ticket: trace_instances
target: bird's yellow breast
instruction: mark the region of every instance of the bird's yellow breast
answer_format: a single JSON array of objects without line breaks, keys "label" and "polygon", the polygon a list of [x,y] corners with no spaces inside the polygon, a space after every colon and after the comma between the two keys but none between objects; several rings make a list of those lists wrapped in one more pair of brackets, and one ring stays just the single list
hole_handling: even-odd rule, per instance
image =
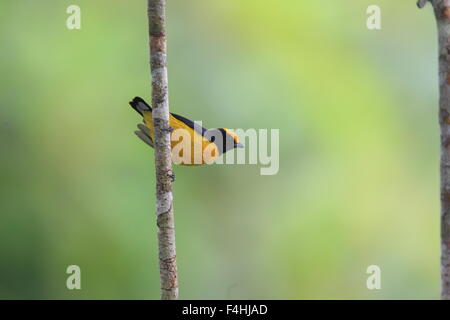
[{"label": "bird's yellow breast", "polygon": [[[216,145],[208,140],[192,128],[187,125],[183,122],[177,119],[172,115],[170,115],[169,124],[173,129],[171,133],[171,137],[172,159],[174,163],[189,166],[193,166],[211,163],[219,156],[219,151]],[[154,132],[152,115],[152,111],[147,111],[143,114],[145,125],[149,128],[151,137],[154,142]],[[184,151],[189,152],[190,148],[190,158],[188,154],[184,158]],[[183,142],[185,138],[189,140],[187,141]],[[177,130],[184,130],[181,132]]]}]

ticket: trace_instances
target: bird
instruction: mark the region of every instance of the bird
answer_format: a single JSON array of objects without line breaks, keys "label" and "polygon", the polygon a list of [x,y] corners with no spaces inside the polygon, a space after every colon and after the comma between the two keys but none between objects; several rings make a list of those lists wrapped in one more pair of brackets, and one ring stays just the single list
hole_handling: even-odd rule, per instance
[{"label": "bird", "polygon": [[[237,148],[242,148],[244,147],[239,138],[232,130],[225,128],[211,129],[207,129],[182,116],[170,112],[169,119],[169,126],[174,130],[171,130],[172,161],[178,164],[186,166],[197,166],[214,162],[219,156],[228,151]],[[140,97],[136,97],[129,103],[136,112],[142,116],[144,124],[137,124],[138,130],[134,133],[150,147],[154,148],[154,133],[152,113],[152,108]],[[178,139],[174,136],[178,129],[183,129],[184,135],[183,140]],[[174,161],[174,150],[178,150],[178,159],[182,160]],[[188,152],[184,158],[184,152],[183,147],[189,148]],[[185,138],[191,138],[183,144]]]}]

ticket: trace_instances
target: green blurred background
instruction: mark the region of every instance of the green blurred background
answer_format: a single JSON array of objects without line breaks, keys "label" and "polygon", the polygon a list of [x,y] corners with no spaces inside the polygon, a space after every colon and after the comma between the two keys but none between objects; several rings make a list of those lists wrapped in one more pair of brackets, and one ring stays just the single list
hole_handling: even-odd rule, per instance
[{"label": "green blurred background", "polygon": [[[417,10],[414,1],[378,1],[257,0],[171,0],[168,4],[168,38],[171,111],[199,120],[207,127],[280,129],[280,171],[275,176],[261,176],[257,165],[217,165],[201,167],[175,167],[176,181],[174,188],[180,292],[180,298],[204,299],[364,299],[439,298],[439,224],[437,92],[437,55],[435,25],[431,9]],[[146,1],[62,1],[2,0],[0,4],[0,90],[0,299],[159,299],[159,277],[156,239],[153,152],[132,134],[139,117],[126,103],[137,94],[149,100],[150,90]],[[367,6],[378,3],[382,10],[382,31],[370,31],[366,28]],[[81,290],[67,290],[65,268],[73,263],[81,267]],[[73,3],[81,6],[81,30],[66,29],[66,8]],[[380,265],[382,290],[371,291],[366,288],[367,266]]]}]

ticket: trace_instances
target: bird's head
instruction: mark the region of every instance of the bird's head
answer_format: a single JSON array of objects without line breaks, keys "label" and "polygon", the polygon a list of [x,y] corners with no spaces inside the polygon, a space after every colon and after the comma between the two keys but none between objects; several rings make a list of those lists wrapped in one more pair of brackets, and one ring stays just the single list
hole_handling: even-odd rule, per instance
[{"label": "bird's head", "polygon": [[225,128],[220,128],[219,130],[221,131],[223,136],[224,136],[224,140],[228,140],[233,142],[232,143],[233,148],[242,148],[244,147],[242,143],[240,141],[238,136],[232,130]]},{"label": "bird's head", "polygon": [[216,129],[208,130],[206,134],[211,142],[214,142],[217,146],[221,154],[233,149],[238,148],[242,148],[244,147],[242,143],[241,144],[239,138],[232,130],[225,128]]}]

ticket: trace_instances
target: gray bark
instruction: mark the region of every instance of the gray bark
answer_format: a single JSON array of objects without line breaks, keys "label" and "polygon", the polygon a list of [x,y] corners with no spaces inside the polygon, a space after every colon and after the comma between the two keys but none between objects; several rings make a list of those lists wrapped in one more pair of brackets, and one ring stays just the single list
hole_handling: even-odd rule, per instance
[{"label": "gray bark", "polygon": [[440,94],[439,101],[439,115],[440,131],[441,153],[440,168],[441,184],[440,188],[441,206],[441,299],[446,300],[450,300],[450,0],[419,0],[418,3],[419,8],[423,8],[427,2],[431,3],[433,7],[437,23],[438,35],[439,57],[439,90]]},{"label": "gray bark", "polygon": [[148,0],[149,37],[150,41],[150,62],[152,78],[152,98],[154,134],[155,161],[156,177],[156,197],[157,201],[156,208],[158,236],[161,294],[161,299],[169,300],[178,299],[178,282],[176,258],[175,233],[172,188],[174,177],[172,169],[170,135],[171,130],[169,123],[168,81],[167,70],[166,40],[165,27],[165,14],[166,0]]}]

